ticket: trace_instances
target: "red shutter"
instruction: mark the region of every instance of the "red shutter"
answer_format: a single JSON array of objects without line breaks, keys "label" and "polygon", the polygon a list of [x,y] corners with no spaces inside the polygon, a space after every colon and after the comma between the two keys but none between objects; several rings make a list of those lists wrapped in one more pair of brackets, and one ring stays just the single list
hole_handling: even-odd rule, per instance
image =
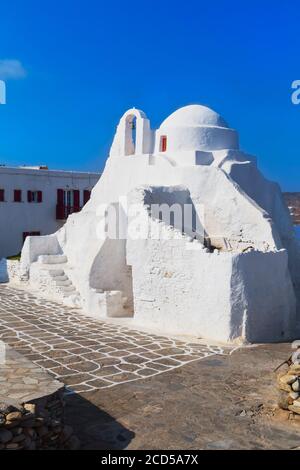
[{"label": "red shutter", "polygon": [[64,196],[64,190],[62,189],[57,189],[57,198],[56,215],[56,219],[59,220],[63,220],[65,219]]},{"label": "red shutter", "polygon": [[14,190],[14,202],[21,202],[22,191],[20,190]]},{"label": "red shutter", "polygon": [[0,202],[4,202],[4,190],[2,189],[0,189]]},{"label": "red shutter", "polygon": [[75,190],[73,191],[74,199],[74,212],[78,212],[80,209],[80,192],[79,190]]},{"label": "red shutter", "polygon": [[63,206],[64,204],[64,190],[62,189],[57,189],[57,205],[59,205]]},{"label": "red shutter", "polygon": [[57,205],[56,208],[56,219],[59,220],[64,220],[66,218],[65,215],[65,207],[62,205]]},{"label": "red shutter", "polygon": [[27,200],[29,203],[32,202],[32,193],[29,189],[27,192]]},{"label": "red shutter", "polygon": [[83,201],[84,205],[88,202],[90,198],[91,192],[90,190],[84,190],[83,197]]},{"label": "red shutter", "polygon": [[167,149],[167,136],[162,136],[161,139],[161,152],[165,152]]},{"label": "red shutter", "polygon": [[42,191],[38,191],[37,194],[37,201],[38,203],[42,203]]}]

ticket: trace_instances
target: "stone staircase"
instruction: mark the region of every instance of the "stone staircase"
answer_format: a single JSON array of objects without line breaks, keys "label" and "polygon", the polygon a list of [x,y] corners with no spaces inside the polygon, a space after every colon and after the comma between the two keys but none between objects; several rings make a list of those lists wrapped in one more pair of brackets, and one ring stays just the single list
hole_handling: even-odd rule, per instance
[{"label": "stone staircase", "polygon": [[72,282],[68,276],[67,272],[71,269],[68,264],[68,260],[66,256],[57,254],[58,255],[40,255],[35,263],[32,263],[30,270],[30,283],[43,293],[52,298],[58,298],[64,302],[67,305],[74,307],[80,307],[80,296]]}]

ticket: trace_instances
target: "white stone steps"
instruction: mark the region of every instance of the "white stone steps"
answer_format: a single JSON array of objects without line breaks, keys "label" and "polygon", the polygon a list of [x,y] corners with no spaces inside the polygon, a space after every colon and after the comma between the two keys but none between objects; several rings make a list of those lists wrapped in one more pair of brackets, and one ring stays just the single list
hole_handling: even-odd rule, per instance
[{"label": "white stone steps", "polygon": [[61,280],[56,278],[55,276],[53,280],[55,284],[55,285],[64,287],[65,286],[67,287],[72,285],[72,282],[65,276],[60,276],[62,277],[66,277],[66,279]]},{"label": "white stone steps", "polygon": [[66,263],[68,260],[66,255],[40,255],[38,258],[38,262],[42,264],[59,264]]},{"label": "white stone steps", "polygon": [[63,293],[68,292],[72,292],[76,291],[76,290],[72,283],[70,284],[72,285],[66,286],[60,286],[61,288],[61,290]]},{"label": "white stone steps", "polygon": [[69,280],[68,276],[65,274],[61,274],[65,271],[62,270],[62,273],[58,275],[52,275],[53,279],[53,280],[58,281],[65,281]]},{"label": "white stone steps", "polygon": [[70,268],[67,263],[67,257],[64,255],[40,255],[37,262],[32,264],[31,273],[32,279],[35,284],[39,286],[40,290],[52,296],[60,297],[63,302],[72,307],[80,307],[80,295],[71,281],[65,271]]},{"label": "white stone steps", "polygon": [[48,273],[49,271],[49,275],[54,278],[61,277],[66,277],[63,269],[55,269],[43,267],[40,269],[47,270]]}]

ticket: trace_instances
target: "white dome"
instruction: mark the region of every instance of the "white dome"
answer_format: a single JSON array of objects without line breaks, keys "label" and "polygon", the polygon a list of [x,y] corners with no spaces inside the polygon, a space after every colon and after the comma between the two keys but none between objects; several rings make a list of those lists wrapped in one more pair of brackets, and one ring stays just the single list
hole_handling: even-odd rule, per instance
[{"label": "white dome", "polygon": [[227,128],[229,127],[223,118],[217,113],[211,109],[205,106],[201,105],[190,105],[181,108],[172,113],[169,117],[164,120],[160,127],[185,127],[208,126]]}]

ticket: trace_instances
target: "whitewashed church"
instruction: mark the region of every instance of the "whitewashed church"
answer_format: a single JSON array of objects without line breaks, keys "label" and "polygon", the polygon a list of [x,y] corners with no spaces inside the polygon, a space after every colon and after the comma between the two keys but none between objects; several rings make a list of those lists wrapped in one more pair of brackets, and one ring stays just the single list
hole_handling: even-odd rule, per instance
[{"label": "whitewashed church", "polygon": [[[287,340],[296,337],[300,314],[300,248],[295,236],[290,216],[278,185],[265,179],[257,168],[256,158],[240,151],[237,132],[229,127],[221,116],[205,106],[191,105],[179,109],[164,120],[158,130],[152,130],[146,115],[140,110],[130,109],[122,117],[118,125],[104,172],[92,192],[91,198],[80,213],[72,214],[62,228],[51,236],[27,237],[22,253],[21,264],[21,276],[47,296],[65,301],[81,308],[86,314],[100,319],[108,317],[127,317],[130,325],[154,329],[167,334],[189,334],[221,341],[255,342]],[[162,212],[169,208],[172,217],[166,218]],[[188,224],[183,221],[183,214],[189,213]],[[139,207],[139,215],[130,209]]]}]

